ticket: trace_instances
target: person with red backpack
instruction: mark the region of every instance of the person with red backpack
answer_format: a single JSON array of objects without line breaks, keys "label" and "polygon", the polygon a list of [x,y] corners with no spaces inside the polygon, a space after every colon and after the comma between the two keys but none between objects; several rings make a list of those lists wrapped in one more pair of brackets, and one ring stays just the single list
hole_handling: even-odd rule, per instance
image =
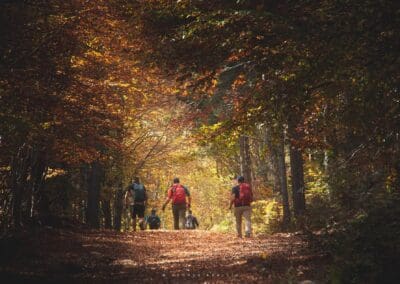
[{"label": "person with red backpack", "polygon": [[232,189],[230,204],[229,210],[234,204],[234,213],[236,221],[236,225],[237,235],[240,239],[242,236],[242,216],[245,220],[245,237],[251,237],[251,214],[252,210],[251,207],[251,203],[253,200],[253,195],[251,187],[247,182],[246,184],[243,176],[239,176],[237,179],[238,185],[234,186]]},{"label": "person with red backpack", "polygon": [[191,201],[191,197],[188,188],[180,184],[179,178],[174,178],[172,186],[168,190],[167,197],[164,204],[163,203],[162,210],[164,211],[167,204],[172,200],[172,208],[174,223],[174,229],[179,231],[179,228],[184,228],[185,224],[185,217],[186,209],[190,208]]}]

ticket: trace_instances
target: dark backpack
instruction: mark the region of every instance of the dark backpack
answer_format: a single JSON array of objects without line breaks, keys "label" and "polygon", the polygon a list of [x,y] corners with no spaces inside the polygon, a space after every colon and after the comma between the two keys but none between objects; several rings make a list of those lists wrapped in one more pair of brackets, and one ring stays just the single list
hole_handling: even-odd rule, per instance
[{"label": "dark backpack", "polygon": [[133,190],[132,194],[135,202],[144,202],[146,199],[146,195],[145,190],[143,184],[139,184],[135,183],[132,186]]},{"label": "dark backpack", "polygon": [[253,200],[253,197],[251,188],[249,184],[245,183],[241,183],[239,187],[239,204],[243,206],[249,206]]},{"label": "dark backpack", "polygon": [[149,224],[151,230],[152,229],[158,229],[160,225],[160,220],[158,216],[152,216],[152,215],[148,217],[147,223]]},{"label": "dark backpack", "polygon": [[188,215],[186,218],[185,227],[187,229],[195,229],[194,218],[192,215]]}]

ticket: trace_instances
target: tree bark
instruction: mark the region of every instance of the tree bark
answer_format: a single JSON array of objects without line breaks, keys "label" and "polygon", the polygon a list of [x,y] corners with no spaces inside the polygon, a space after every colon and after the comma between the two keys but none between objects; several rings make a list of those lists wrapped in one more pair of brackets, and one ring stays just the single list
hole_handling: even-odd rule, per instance
[{"label": "tree bark", "polygon": [[395,191],[396,189],[399,193],[400,191],[400,162],[399,160],[396,164],[396,179],[394,185],[395,183]]},{"label": "tree bark", "polygon": [[240,151],[240,164],[241,174],[244,178],[247,183],[252,184],[251,160],[251,156],[249,142],[249,138],[246,136],[241,135],[239,139]]},{"label": "tree bark", "polygon": [[273,180],[274,185],[273,190],[274,192],[279,193],[281,192],[281,188],[279,171],[278,158],[277,148],[276,141],[273,139],[277,137],[275,136],[270,128],[266,127],[264,134],[265,143],[267,146],[268,151],[270,156],[269,158],[271,162],[272,166]]},{"label": "tree bark", "polygon": [[[253,176],[260,177],[263,184],[266,185],[270,182],[271,174],[273,171],[273,162],[271,163],[270,159],[266,158],[265,152],[267,145],[265,139],[254,139],[253,143],[254,145],[254,154],[253,156],[255,160],[252,160],[253,164]],[[258,127],[257,137],[266,137],[266,127],[262,125]]]},{"label": "tree bark", "polygon": [[88,194],[87,199],[87,205],[86,218],[88,225],[92,228],[99,228],[100,223],[99,220],[99,202],[101,186],[102,170],[100,163],[98,161],[94,161],[89,168],[89,173],[87,187]]},{"label": "tree bark", "polygon": [[40,149],[34,149],[33,155],[30,176],[31,174],[30,193],[31,193],[29,198],[30,200],[30,205],[27,209],[31,219],[34,215],[35,210],[36,212],[37,201],[39,193],[43,186],[47,169],[46,156],[46,152],[44,148]]},{"label": "tree bark", "polygon": [[292,124],[289,124],[289,132],[291,140],[290,147],[290,161],[291,171],[292,193],[293,204],[294,214],[296,218],[304,214],[306,206],[305,205],[305,194],[304,171],[304,161],[302,156],[302,152],[295,143],[299,141],[299,135]]},{"label": "tree bark", "polygon": [[114,230],[119,231],[121,230],[121,225],[123,209],[123,197],[124,195],[122,181],[119,185],[117,190],[115,194],[114,205]]},{"label": "tree bark", "polygon": [[11,189],[12,193],[12,201],[11,205],[12,211],[12,221],[14,227],[18,227],[21,225],[23,208],[22,207],[23,196],[23,192],[26,186],[29,169],[29,165],[31,156],[31,150],[28,145],[24,144],[20,148],[16,156],[12,160],[11,172],[12,178],[12,185]]},{"label": "tree bark", "polygon": [[112,224],[111,220],[112,220],[111,208],[111,204],[110,200],[105,200],[103,201],[102,202],[102,208],[104,216],[104,225],[105,229],[112,229]]},{"label": "tree bark", "polygon": [[81,200],[80,204],[78,205],[79,207],[79,220],[83,223],[87,223],[86,216],[87,207],[86,203],[87,204],[86,200]]},{"label": "tree bark", "polygon": [[279,126],[275,133],[270,129],[267,130],[266,136],[267,145],[270,150],[273,162],[274,168],[274,178],[275,184],[278,188],[280,192],[282,197],[283,213],[283,226],[286,227],[289,225],[291,219],[291,215],[289,203],[289,198],[287,186],[287,175],[285,157],[285,138],[283,126]]}]

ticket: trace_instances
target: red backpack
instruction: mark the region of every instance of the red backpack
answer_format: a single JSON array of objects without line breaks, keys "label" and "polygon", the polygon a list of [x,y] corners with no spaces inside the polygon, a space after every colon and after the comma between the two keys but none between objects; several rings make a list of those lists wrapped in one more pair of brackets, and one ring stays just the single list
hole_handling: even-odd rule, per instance
[{"label": "red backpack", "polygon": [[171,191],[172,189],[172,203],[175,204],[185,204],[186,202],[186,193],[185,189],[182,185],[178,184],[173,186],[172,185]]},{"label": "red backpack", "polygon": [[240,187],[239,194],[239,201],[238,203],[243,206],[249,206],[253,200],[253,196],[251,188],[249,184],[245,183],[242,183],[238,186]]}]

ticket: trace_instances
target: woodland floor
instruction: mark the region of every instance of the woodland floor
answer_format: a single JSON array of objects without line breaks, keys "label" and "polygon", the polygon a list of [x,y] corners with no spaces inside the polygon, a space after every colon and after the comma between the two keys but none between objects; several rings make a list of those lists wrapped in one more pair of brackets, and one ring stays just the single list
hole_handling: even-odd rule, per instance
[{"label": "woodland floor", "polygon": [[321,283],[323,270],[328,258],[309,250],[306,242],[297,234],[278,234],[247,239],[239,239],[232,235],[196,230],[198,231],[147,231],[132,233],[119,233],[111,231],[42,229],[32,234],[2,241],[0,259],[0,283],[28,283],[196,283],[289,283],[309,279]]}]

